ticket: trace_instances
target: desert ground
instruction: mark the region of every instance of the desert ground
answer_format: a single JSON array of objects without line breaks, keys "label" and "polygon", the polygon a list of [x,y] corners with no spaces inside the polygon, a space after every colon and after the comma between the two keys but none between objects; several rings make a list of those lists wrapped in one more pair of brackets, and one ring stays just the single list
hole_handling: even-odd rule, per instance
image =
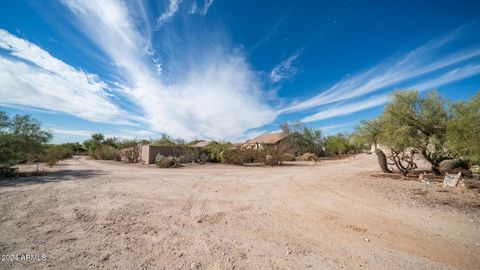
[{"label": "desert ground", "polygon": [[480,269],[480,196],[478,192],[459,188],[445,188],[439,183],[433,183],[428,192],[422,192],[422,184],[417,180],[394,179],[380,174],[375,155],[362,154],[352,158],[291,164],[279,167],[231,166],[212,164],[171,169],[159,169],[154,167],[93,160],[78,156],[59,163],[40,176],[0,180],[0,248],[1,254],[43,254],[48,257],[45,261],[0,262],[1,269],[40,269],[44,268],[67,269],[103,268],[108,269]]}]

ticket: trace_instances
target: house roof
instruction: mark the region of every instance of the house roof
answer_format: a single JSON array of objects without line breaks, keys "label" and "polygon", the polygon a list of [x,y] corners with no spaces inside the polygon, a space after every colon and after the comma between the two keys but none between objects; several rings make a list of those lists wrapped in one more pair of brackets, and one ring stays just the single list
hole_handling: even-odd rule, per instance
[{"label": "house roof", "polygon": [[275,144],[280,141],[286,137],[286,134],[282,133],[283,132],[279,132],[277,133],[271,133],[263,134],[253,139],[247,141],[243,144],[254,144],[258,143],[263,144]]},{"label": "house roof", "polygon": [[206,147],[211,144],[210,142],[206,141],[201,141],[199,142],[198,142],[192,145],[189,146],[192,147],[199,147],[201,148]]}]

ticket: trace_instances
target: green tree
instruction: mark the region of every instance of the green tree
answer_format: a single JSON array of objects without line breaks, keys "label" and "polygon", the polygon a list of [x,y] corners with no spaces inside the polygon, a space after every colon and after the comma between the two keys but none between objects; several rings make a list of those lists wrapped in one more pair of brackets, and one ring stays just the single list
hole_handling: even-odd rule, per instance
[{"label": "green tree", "polygon": [[186,142],[182,139],[179,138],[175,139],[171,137],[166,134],[162,134],[161,138],[158,139],[153,141],[152,143],[153,145],[164,146],[176,146],[174,145],[182,146],[186,145]]},{"label": "green tree", "polygon": [[41,129],[40,123],[29,115],[16,115],[12,118],[9,118],[4,112],[0,112],[0,164],[7,166],[19,163],[18,162],[35,160],[42,154],[43,150],[44,144],[48,142],[52,137],[50,133]]},{"label": "green tree", "polygon": [[451,105],[451,112],[452,116],[447,125],[447,144],[449,149],[451,149],[455,156],[460,158],[464,158],[468,160],[470,164],[480,164],[480,93],[477,93],[477,95],[467,102],[458,102]]},{"label": "green tree", "polygon": [[380,139],[382,129],[380,120],[378,119],[374,119],[370,120],[367,120],[361,121],[360,125],[356,127],[356,129],[354,133],[354,139],[355,139],[357,143],[362,143],[374,146],[374,150],[376,150]]},{"label": "green tree", "polygon": [[105,139],[104,135],[100,133],[95,133],[93,134],[92,134],[90,139],[84,141],[83,144],[86,150],[88,151],[88,155],[92,156],[96,156],[95,155],[96,150],[100,148],[103,144]]},{"label": "green tree", "polygon": [[280,127],[282,131],[287,137],[288,143],[286,147],[288,149],[282,149],[283,151],[298,154],[309,152],[314,154],[319,155],[323,152],[323,139],[322,134],[320,129],[314,129],[307,127],[303,122],[297,121],[290,124],[287,122],[281,124]]},{"label": "green tree", "polygon": [[419,96],[417,91],[401,91],[393,94],[393,99],[390,103],[386,105],[385,110],[380,119],[382,129],[381,136],[381,142],[393,150],[399,153],[404,152],[409,148],[417,149],[431,166],[432,172],[439,174],[439,165],[441,161],[452,158],[446,148],[446,128],[449,117],[446,106],[446,102],[439,96],[438,92],[434,91],[428,93],[423,99]]},{"label": "green tree", "polygon": [[339,133],[337,134],[328,136],[325,141],[325,146],[327,153],[336,155],[341,158],[341,155],[346,154],[348,150],[348,144],[349,144],[347,136],[343,134]]}]

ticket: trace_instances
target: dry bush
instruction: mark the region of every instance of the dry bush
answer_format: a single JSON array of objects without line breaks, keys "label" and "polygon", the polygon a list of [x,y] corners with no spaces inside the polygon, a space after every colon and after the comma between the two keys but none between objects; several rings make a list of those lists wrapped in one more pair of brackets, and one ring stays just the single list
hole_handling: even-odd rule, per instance
[{"label": "dry bush", "polygon": [[316,159],[316,155],[312,153],[305,153],[299,158],[303,161],[315,161]]},{"label": "dry bush", "polygon": [[247,150],[234,149],[230,150],[222,151],[221,158],[222,163],[238,165],[243,165],[244,163],[263,162],[264,162],[264,156],[263,156],[259,153],[263,151]]},{"label": "dry bush", "polygon": [[40,161],[42,161],[46,162],[48,166],[52,166],[58,162],[59,161],[73,156],[73,152],[72,148],[67,146],[61,145],[51,145],[46,149],[44,154],[40,159]]},{"label": "dry bush", "polygon": [[281,164],[282,160],[282,153],[278,151],[267,151],[249,150],[245,150],[233,149],[231,150],[223,151],[221,155],[222,163],[232,164],[237,165],[242,165],[246,163],[263,163],[266,165],[277,165]]},{"label": "dry bush", "polygon": [[139,163],[141,159],[141,149],[140,145],[136,145],[136,146],[131,147],[120,150],[121,160],[126,162],[129,163]]},{"label": "dry bush", "polygon": [[184,164],[191,163],[195,162],[197,159],[194,155],[185,154],[180,156],[177,159],[180,164]]},{"label": "dry bush", "polygon": [[120,155],[118,150],[111,146],[104,145],[95,150],[95,158],[102,160],[113,160],[120,161]]},{"label": "dry bush", "polygon": [[288,162],[290,161],[294,161],[296,160],[295,155],[294,155],[290,153],[284,153],[282,156],[282,161]]},{"label": "dry bush", "polygon": [[166,157],[162,156],[164,158],[159,158],[159,160],[160,161],[156,162],[157,167],[162,168],[175,168],[180,166],[179,162],[178,162],[177,158],[169,156],[170,157]]},{"label": "dry bush", "polygon": [[266,155],[265,156],[264,164],[270,166],[276,166],[281,164],[282,163],[283,155],[277,152],[272,152]]}]

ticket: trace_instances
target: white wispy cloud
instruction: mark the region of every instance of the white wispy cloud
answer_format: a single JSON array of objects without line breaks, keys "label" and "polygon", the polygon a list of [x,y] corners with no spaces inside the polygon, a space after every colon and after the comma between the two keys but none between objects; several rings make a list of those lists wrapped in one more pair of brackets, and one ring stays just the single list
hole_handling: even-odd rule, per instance
[{"label": "white wispy cloud", "polygon": [[195,1],[192,2],[192,5],[190,11],[189,9],[189,14],[199,14],[203,16],[204,16],[207,14],[210,7],[214,2],[214,0],[204,0],[204,4],[202,8],[199,8],[197,2]]},{"label": "white wispy cloud", "polygon": [[93,121],[107,122],[116,119],[127,118],[125,113],[109,99],[108,86],[97,76],[75,68],[52,56],[47,52],[36,45],[23,39],[17,37],[4,30],[0,29],[0,48],[6,50],[7,56],[0,56],[0,104],[7,105],[17,105],[63,112],[75,116]]},{"label": "white wispy cloud", "polygon": [[323,135],[329,135],[334,134],[345,129],[345,128],[354,126],[358,122],[346,122],[348,123],[344,123],[336,125],[321,126],[319,129],[321,130]]},{"label": "white wispy cloud", "polygon": [[383,96],[379,97],[368,98],[368,99],[339,106],[335,106],[318,112],[312,115],[306,117],[301,120],[306,123],[311,122],[322,120],[349,114],[367,109],[374,107],[379,106],[387,102],[389,98],[388,96]]},{"label": "white wispy cloud", "polygon": [[345,78],[328,89],[313,97],[300,102],[293,103],[289,106],[279,109],[277,113],[288,113],[306,110],[312,108],[340,101],[356,98],[387,88],[396,88],[403,83],[421,76],[430,74],[480,56],[480,49],[478,46],[461,50],[442,57],[436,58],[434,54],[441,47],[458,37],[458,33],[456,32],[447,36],[430,42],[400,57],[387,60],[372,68],[356,75]]},{"label": "white wispy cloud", "polygon": [[269,29],[268,29],[266,34],[257,42],[252,46],[251,46],[250,50],[254,50],[271,40],[274,35],[275,35],[281,24],[285,21],[286,15],[284,15]]},{"label": "white wispy cloud", "polygon": [[89,137],[93,134],[95,133],[95,132],[87,130],[72,129],[54,128],[48,128],[49,133],[50,132],[54,135],[70,135],[82,137]]},{"label": "white wispy cloud", "polygon": [[[230,138],[243,133],[252,128],[259,127],[274,120],[277,114],[264,102],[261,83],[241,53],[231,53],[226,49],[210,50],[195,62],[187,64],[181,79],[174,83],[168,83],[153,70],[151,55],[145,53],[142,49],[149,42],[142,38],[126,5],[121,2],[101,1],[95,3],[71,0],[65,3],[76,14],[76,26],[117,64],[119,75],[123,77],[128,84],[123,93],[144,112],[145,122],[151,130],[169,134],[176,137]],[[109,19],[104,18],[105,13],[109,13]]]},{"label": "white wispy cloud", "polygon": [[[326,109],[321,110],[318,112],[302,119],[305,123],[318,121],[342,116],[369,109],[383,105],[390,100],[390,94],[379,96],[375,96],[345,104],[336,104]],[[410,85],[405,85],[404,89],[413,89],[421,91],[431,90],[438,87],[476,75],[480,75],[480,65],[466,65],[468,66],[453,69],[443,74],[428,79],[416,84]]]},{"label": "white wispy cloud", "polygon": [[[116,137],[122,139],[142,139],[149,138],[157,134],[153,132],[148,130],[132,130],[122,129],[114,134],[109,134],[107,133],[103,135],[106,137]],[[46,129],[50,132],[55,136],[58,135],[68,135],[77,137],[81,137],[88,138],[93,134],[99,132],[97,131],[78,129],[68,129],[53,127]]]},{"label": "white wispy cloud", "polygon": [[302,50],[300,49],[298,50],[297,50],[272,69],[270,73],[270,80],[275,83],[276,83],[282,80],[288,79],[296,75],[299,71],[298,67],[295,66],[295,62],[300,55],[302,54]]},{"label": "white wispy cloud", "polygon": [[157,22],[157,27],[158,27],[172,19],[173,17],[177,12],[182,1],[183,0],[169,0],[169,4],[165,12],[158,17]]}]

